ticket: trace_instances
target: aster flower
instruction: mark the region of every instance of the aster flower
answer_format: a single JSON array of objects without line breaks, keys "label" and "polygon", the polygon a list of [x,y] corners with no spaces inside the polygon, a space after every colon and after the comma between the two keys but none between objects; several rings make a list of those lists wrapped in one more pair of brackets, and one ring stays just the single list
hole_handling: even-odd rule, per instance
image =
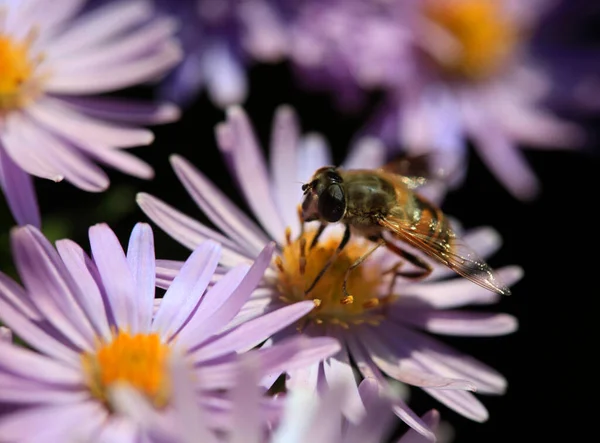
[{"label": "aster flower", "polygon": [[151,144],[153,133],[136,125],[170,122],[178,118],[178,110],[171,104],[157,104],[94,96],[159,79],[180,60],[180,50],[173,37],[176,27],[173,19],[161,17],[149,21],[153,10],[145,0],[115,2],[83,14],[78,13],[85,1],[58,1],[28,0],[9,2],[2,0],[0,4],[0,186],[18,224],[41,225],[32,176],[58,181],[64,179],[85,191],[100,192],[109,186],[108,176],[94,162],[102,163],[137,177],[147,179],[154,175],[149,165],[128,153],[123,149]]},{"label": "aster flower", "polygon": [[[390,147],[415,152],[438,150],[448,153],[446,168],[455,171],[450,183],[455,186],[460,184],[466,169],[467,141],[471,141],[482,160],[509,192],[521,199],[533,198],[539,190],[539,183],[519,148],[573,149],[582,146],[584,135],[580,128],[557,117],[546,104],[568,84],[571,91],[585,76],[569,63],[569,75],[566,79],[562,61],[568,55],[579,68],[585,66],[573,55],[566,54],[563,46],[558,53],[551,49],[557,45],[557,33],[547,29],[545,18],[562,2],[542,0],[524,2],[511,0],[438,0],[386,2],[375,0],[343,0],[315,1],[297,2],[291,14],[271,14],[279,18],[278,28],[286,31],[287,55],[297,69],[301,79],[309,85],[333,91],[343,107],[360,106],[368,90],[383,90],[384,97],[382,105],[361,133],[375,134],[383,138]],[[552,87],[558,72],[562,77],[557,89]],[[549,34],[554,37],[550,45],[541,37]],[[261,28],[257,25],[248,27],[250,33]],[[587,71],[595,64],[589,60]]]},{"label": "aster flower", "polygon": [[[172,443],[215,442],[289,443],[320,442],[343,443],[381,443],[394,430],[389,396],[379,391],[377,383],[370,379],[363,380],[359,387],[360,398],[366,412],[353,423],[343,416],[343,405],[346,400],[347,391],[343,385],[335,385],[329,388],[320,396],[314,391],[298,389],[285,396],[284,412],[280,421],[272,428],[266,428],[256,413],[261,400],[255,366],[246,356],[238,368],[237,381],[231,389],[232,414],[235,420],[229,433],[217,436],[210,431],[206,415],[189,394],[191,383],[181,365],[174,362],[171,370],[174,409],[177,416],[176,426],[165,425],[146,400],[135,391],[126,387],[117,392],[116,402],[119,409],[146,429],[151,443],[168,442]],[[395,443],[426,443],[426,439],[414,430],[410,430]],[[422,418],[435,431],[439,422],[439,412],[432,410]]]},{"label": "aster flower", "polygon": [[[234,326],[227,326],[248,299],[270,261],[274,245],[267,245],[251,266],[241,265],[219,275],[218,281],[207,290],[220,258],[220,246],[212,241],[204,242],[190,255],[154,313],[155,261],[152,231],[147,224],[135,225],[125,254],[114,233],[105,225],[95,225],[88,230],[93,258],[71,240],[58,240],[56,250],[36,228],[29,226],[14,228],[11,234],[13,256],[24,288],[0,272],[0,320],[35,350],[31,350],[0,340],[2,359],[0,363],[0,434],[5,441],[64,441],[74,431],[83,442],[95,436],[111,435],[114,441],[140,441],[136,425],[114,412],[113,390],[124,383],[136,390],[167,420],[172,414],[168,368],[172,357],[181,359],[196,381],[190,394],[208,412],[213,428],[227,427],[229,403],[223,396],[231,384],[237,363],[237,354],[251,349],[275,332],[305,315],[314,307],[313,301],[298,303]],[[279,346],[270,346],[256,352],[261,377],[280,372],[289,366],[311,364],[339,350],[336,340],[325,338],[311,341],[301,336]],[[265,419],[276,412],[276,404],[265,399]]]},{"label": "aster flower", "polygon": [[[342,284],[347,267],[371,247],[366,240],[354,236],[309,295],[319,306],[294,326],[274,335],[273,342],[296,335],[336,337],[343,345],[341,352],[317,365],[288,373],[288,387],[320,387],[341,381],[354,384],[351,357],[363,376],[373,378],[387,390],[387,376],[405,383],[423,388],[429,394],[464,416],[477,421],[485,421],[488,416],[487,410],[469,390],[501,395],[506,388],[506,380],[498,372],[432,338],[427,332],[445,335],[494,336],[513,332],[517,327],[516,319],[509,315],[454,309],[471,304],[478,305],[496,302],[499,297],[463,278],[446,279],[452,271],[438,264],[428,278],[417,283],[396,278],[393,288],[390,270],[398,261],[398,257],[387,251],[377,251],[352,273],[348,281],[348,290],[354,297],[350,304],[342,295]],[[324,141],[313,136],[301,138],[297,120],[289,107],[278,109],[273,126],[270,171],[265,163],[248,119],[242,109],[235,107],[229,110],[227,121],[217,128],[218,142],[241,190],[261,227],[233,205],[205,176],[182,157],[174,155],[171,160],[174,170],[191,196],[223,234],[204,226],[153,196],[141,193],[137,200],[143,211],[168,234],[190,249],[207,237],[222,242],[224,251],[221,265],[226,268],[246,262],[272,239],[277,242],[277,255],[266,272],[260,287],[241,311],[238,322],[306,298],[305,289],[309,286],[340,243],[342,230],[330,225],[313,249],[308,249],[317,227],[298,223],[298,207],[302,194],[299,182],[306,182],[318,167],[332,164]],[[464,239],[480,256],[487,257],[500,246],[500,238],[492,228],[482,228],[465,234]],[[363,143],[344,164],[345,168],[376,168],[381,157],[376,144]],[[395,400],[394,411],[421,434],[433,438],[432,431],[400,400]],[[181,266],[175,261],[161,261],[158,265],[157,283],[166,287]],[[499,278],[510,286],[522,276],[520,267],[510,266],[498,270]],[[349,417],[361,410],[356,390],[353,401],[345,403]]]}]

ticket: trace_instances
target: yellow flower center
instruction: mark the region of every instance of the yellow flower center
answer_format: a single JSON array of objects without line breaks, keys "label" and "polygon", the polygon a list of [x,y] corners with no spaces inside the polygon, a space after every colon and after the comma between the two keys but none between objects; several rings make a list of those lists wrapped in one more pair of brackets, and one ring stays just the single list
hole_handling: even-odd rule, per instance
[{"label": "yellow flower center", "polygon": [[427,0],[425,4],[425,14],[428,18],[448,32],[458,45],[457,51],[452,51],[452,56],[435,56],[436,61],[441,69],[449,76],[474,80],[480,80],[485,79],[495,74],[503,68],[516,49],[519,31],[515,23],[511,22],[504,9],[504,2],[500,0]]},{"label": "yellow flower center", "polygon": [[7,36],[0,33],[0,114],[4,111],[11,110],[23,106],[34,88],[31,82],[35,67],[41,61],[41,57],[33,58],[30,57],[30,46],[35,34],[31,33],[21,42],[16,41]]},{"label": "yellow flower center", "polygon": [[[278,270],[277,286],[282,301],[289,303],[305,300],[313,300],[317,306],[306,318],[307,322],[335,324],[345,328],[365,323],[378,324],[381,320],[381,306],[389,302],[392,298],[381,286],[386,274],[377,266],[377,262],[367,260],[348,273],[349,267],[358,259],[373,248],[374,244],[358,239],[351,238],[311,290],[307,292],[324,267],[333,256],[341,240],[340,235],[330,235],[324,240],[319,240],[311,249],[311,243],[316,234],[316,230],[309,230],[301,234],[296,240],[291,241],[289,227],[286,233],[287,241],[280,255],[274,259]],[[343,290],[343,282],[347,277],[346,294]]]},{"label": "yellow flower center", "polygon": [[136,389],[143,394],[157,407],[165,406],[168,401],[170,390],[167,373],[167,359],[170,353],[170,347],[162,342],[157,333],[131,335],[127,332],[120,331],[110,343],[100,343],[95,353],[88,353],[82,354],[82,365],[87,376],[87,380],[90,391],[95,397],[108,403],[108,391],[111,386],[120,383],[125,383]]}]

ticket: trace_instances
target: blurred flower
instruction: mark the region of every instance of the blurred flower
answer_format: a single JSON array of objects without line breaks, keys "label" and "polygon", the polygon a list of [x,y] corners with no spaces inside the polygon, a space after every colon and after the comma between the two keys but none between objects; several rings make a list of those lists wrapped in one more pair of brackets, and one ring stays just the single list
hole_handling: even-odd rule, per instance
[{"label": "blurred flower", "polygon": [[[413,152],[440,150],[450,153],[447,169],[454,171],[451,184],[460,184],[466,170],[467,139],[471,141],[483,161],[510,192],[518,198],[531,199],[537,194],[540,185],[519,148],[575,149],[583,144],[583,130],[553,115],[547,104],[556,91],[553,82],[556,68],[565,74],[562,64],[566,53],[552,53],[552,45],[540,45],[536,36],[541,33],[556,35],[545,28],[545,17],[559,2],[548,0],[521,1],[517,0],[415,0],[393,1],[371,0],[306,1],[294,3],[293,12],[284,14],[272,9],[272,16],[279,17],[277,28],[286,31],[285,45],[281,45],[307,84],[334,92],[342,107],[355,107],[361,104],[369,90],[384,90],[383,104],[362,132],[381,136],[389,146]],[[558,86],[558,93],[565,84],[576,84],[585,77],[569,64],[569,75]],[[261,26],[248,25],[248,33],[260,32]],[[570,55],[577,67],[583,67],[575,55]]]},{"label": "blurred flower", "polygon": [[[365,263],[354,270],[348,281],[348,290],[354,297],[350,303],[342,294],[342,284],[347,268],[370,247],[366,240],[354,236],[309,295],[319,305],[293,327],[274,335],[275,341],[298,334],[335,337],[344,345],[341,352],[319,364],[296,371],[289,371],[288,387],[306,386],[315,388],[342,381],[354,386],[354,400],[343,403],[350,417],[361,409],[350,358],[355,362],[363,376],[372,378],[386,388],[385,374],[400,381],[419,387],[454,410],[473,420],[485,421],[488,415],[486,409],[469,391],[502,394],[507,386],[504,377],[489,367],[442,344],[421,331],[450,335],[493,336],[513,332],[517,327],[516,319],[509,315],[453,309],[468,304],[491,304],[499,297],[465,279],[441,280],[452,272],[442,265],[434,265],[434,271],[428,279],[417,283],[393,278],[391,270],[399,261],[392,252],[377,250]],[[318,167],[333,164],[323,140],[314,135],[300,137],[298,124],[291,108],[283,107],[277,111],[273,126],[270,171],[266,165],[250,123],[242,108],[229,109],[227,121],[217,128],[218,142],[247,202],[263,229],[237,208],[200,172],[180,156],[171,156],[173,168],[188,192],[209,218],[225,235],[213,231],[152,196],[142,193],[136,198],[143,211],[172,237],[191,249],[208,238],[222,242],[224,250],[220,264],[226,268],[245,263],[273,239],[277,241],[277,255],[270,265],[260,286],[238,316],[238,322],[306,298],[305,291],[338,246],[343,231],[336,225],[329,226],[315,248],[306,250],[317,230],[310,225],[302,226],[298,221],[298,205],[302,196],[300,183],[306,182]],[[377,167],[382,156],[378,144],[366,139],[343,165],[347,169]],[[464,239],[480,256],[487,257],[501,245],[498,234],[489,227],[465,234]],[[394,411],[412,427],[431,438],[433,432],[400,400],[395,400]],[[158,265],[157,284],[167,287],[181,265],[175,261],[160,261]],[[520,279],[522,272],[518,266],[499,269],[500,278],[510,285]]]},{"label": "blurred flower", "polygon": [[[15,228],[11,234],[13,256],[24,288],[0,272],[0,320],[37,352],[0,340],[0,384],[0,431],[3,441],[63,441],[74,432],[84,442],[93,435],[111,435],[114,441],[140,441],[137,426],[116,413],[112,392],[124,383],[133,388],[167,419],[172,415],[171,401],[172,387],[167,370],[172,358],[181,358],[195,383],[191,395],[210,415],[211,427],[227,427],[229,403],[223,395],[234,379],[238,353],[249,350],[275,332],[302,317],[314,307],[313,301],[297,303],[249,321],[228,326],[261,279],[273,252],[273,244],[266,246],[252,266],[242,264],[225,273],[219,271],[220,246],[212,241],[202,242],[184,264],[154,314],[155,290],[155,257],[152,231],[148,225],[140,223],[133,229],[126,255],[115,235],[105,224],[90,227],[89,236],[93,260],[77,244],[69,240],[58,240],[55,249],[36,228],[29,226]],[[314,340],[298,337],[278,346],[271,346],[255,352],[261,377],[286,370],[288,366],[311,364],[337,351],[340,347],[335,340],[326,338]],[[268,417],[277,405],[266,399],[264,413]],[[219,281],[209,287],[213,278]]]},{"label": "blurred flower", "polygon": [[[348,391],[340,384],[330,387],[320,396],[313,390],[296,389],[285,396],[285,409],[282,419],[272,429],[266,429],[257,414],[261,399],[255,368],[246,357],[243,362],[238,367],[236,383],[232,386],[230,398],[234,420],[228,433],[217,436],[210,432],[208,421],[210,417],[201,409],[190,394],[192,383],[179,365],[174,364],[171,371],[173,390],[173,401],[176,417],[172,422],[175,426],[166,426],[144,398],[140,397],[133,389],[123,389],[118,396],[118,407],[148,432],[150,442],[191,443],[197,442],[208,443],[215,442],[242,443],[295,443],[318,442],[343,443],[382,443],[394,431],[389,397],[379,390],[378,384],[370,379],[363,380],[358,389],[365,413],[353,423],[342,415]],[[402,438],[393,441],[397,443],[425,443],[427,439],[410,429]],[[435,431],[439,422],[439,412],[432,410],[422,418]]]},{"label": "blurred flower", "polygon": [[157,79],[175,65],[180,58],[180,50],[173,37],[175,26],[173,20],[165,17],[151,20],[152,8],[144,0],[120,1],[77,15],[84,1],[62,0],[50,3],[40,0],[0,1],[0,185],[18,224],[40,225],[40,217],[31,175],[56,181],[65,179],[83,190],[97,192],[108,188],[109,178],[94,162],[100,162],[134,176],[147,179],[153,176],[152,167],[122,149],[151,144],[153,133],[134,125],[164,123],[177,119],[180,111],[172,105],[147,103],[93,95],[117,90]]}]

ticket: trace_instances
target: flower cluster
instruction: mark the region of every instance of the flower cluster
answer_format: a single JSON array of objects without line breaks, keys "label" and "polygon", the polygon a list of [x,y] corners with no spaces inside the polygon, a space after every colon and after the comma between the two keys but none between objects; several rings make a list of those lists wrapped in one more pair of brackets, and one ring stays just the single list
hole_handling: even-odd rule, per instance
[{"label": "flower cluster", "polygon": [[[476,0],[243,0],[0,0],[0,186],[15,224],[6,229],[13,268],[0,270],[0,442],[287,443],[291,442],[378,443],[422,443],[448,440],[439,427],[440,411],[484,423],[490,415],[479,395],[502,395],[508,384],[501,372],[445,343],[443,336],[498,337],[517,331],[518,319],[494,308],[524,275],[518,264],[492,268],[485,262],[499,250],[503,239],[491,225],[468,229],[442,209],[444,194],[460,185],[467,172],[465,160],[469,141],[512,194],[523,199],[534,197],[540,185],[518,149],[525,146],[578,147],[584,139],[583,128],[556,115],[543,103],[552,96],[552,65],[540,63],[543,43],[542,23],[564,8],[550,1]],[[139,188],[135,202],[150,221],[189,251],[182,261],[162,255],[150,224],[136,220],[127,241],[103,219],[86,228],[87,240],[56,239],[44,231],[33,179],[67,181],[83,191],[100,192],[109,188],[109,175],[98,162],[140,179],[153,179],[153,165],[125,150],[153,144],[155,134],[144,126],[178,122],[203,86],[225,116],[211,125],[223,163],[250,213],[243,210],[205,174],[210,164],[195,165],[183,154],[166,153],[176,176],[211,225],[191,217],[160,198]],[[374,90],[383,93],[379,110],[357,130],[343,161],[335,161],[325,135],[303,132],[295,107],[283,103],[275,110],[269,149],[264,149],[243,104],[249,89],[249,64],[287,60],[301,84],[332,92],[341,111],[360,107]],[[406,387],[418,388],[432,398],[424,411],[412,405]],[[390,161],[399,148],[407,155]]]}]

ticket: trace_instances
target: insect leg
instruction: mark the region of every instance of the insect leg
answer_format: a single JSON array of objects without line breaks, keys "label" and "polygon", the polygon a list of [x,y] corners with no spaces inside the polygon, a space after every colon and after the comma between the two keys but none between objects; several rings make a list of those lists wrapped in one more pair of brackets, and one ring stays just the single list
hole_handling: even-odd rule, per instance
[{"label": "insect leg", "polygon": [[421,279],[427,277],[431,273],[433,269],[430,264],[413,254],[409,252],[402,249],[395,244],[389,241],[382,238],[387,248],[399,256],[403,258],[412,264],[420,269],[420,271],[407,271],[401,272],[397,270],[396,275],[401,276],[412,279]]},{"label": "insect leg", "polygon": [[381,246],[385,245],[386,241],[381,237],[377,242],[375,246],[360,257],[356,261],[350,265],[346,271],[344,279],[342,288],[345,301],[346,300],[351,300],[347,291],[347,281],[350,274],[352,270],[353,270],[366,260],[371,254]]},{"label": "insect leg", "polygon": [[315,247],[318,242],[319,237],[321,236],[325,229],[327,225],[326,223],[321,223],[314,237],[311,242],[310,247],[309,245],[309,250],[311,250]]},{"label": "insect leg", "polygon": [[305,289],[305,296],[311,292],[327,270],[337,258],[350,239],[350,226],[345,224],[345,230],[342,239],[340,243],[332,255],[325,264],[319,273],[315,278],[312,283],[306,291]]}]

